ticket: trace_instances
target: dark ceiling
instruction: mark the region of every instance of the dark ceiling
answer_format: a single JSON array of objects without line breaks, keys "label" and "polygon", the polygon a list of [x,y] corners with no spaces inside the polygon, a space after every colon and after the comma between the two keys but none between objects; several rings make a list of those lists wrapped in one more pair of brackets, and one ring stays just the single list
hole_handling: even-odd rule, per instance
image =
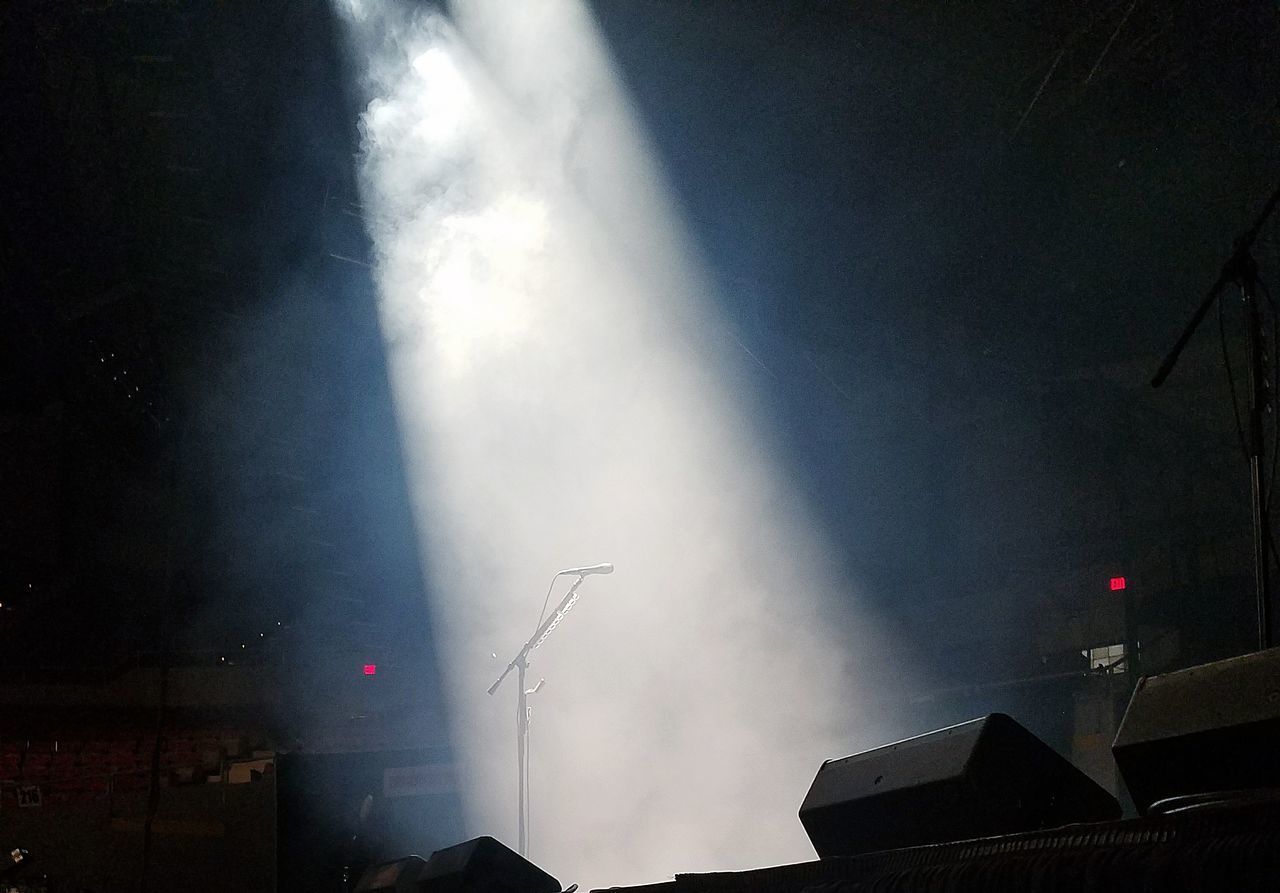
[{"label": "dark ceiling", "polygon": [[[1246,568],[1244,484],[1213,329],[1203,332],[1168,393],[1151,395],[1143,383],[1280,173],[1280,13],[1270,0],[1228,4],[1167,0],[1070,3],[600,0],[596,17],[723,295],[732,337],[756,362],[787,457],[844,549],[844,561],[905,618],[937,600],[991,588],[990,612],[1010,612],[1011,581],[1055,569],[1061,576],[1178,551],[1185,543],[1222,542],[1225,566],[1195,579],[1233,579]],[[327,3],[280,0],[246,6],[210,0],[61,4],[14,0],[3,11],[4,136],[0,138],[4,299],[0,393],[4,496],[0,549],[6,630],[45,662],[150,648],[165,629],[185,648],[221,650],[274,623],[334,636],[382,636],[395,613],[374,596],[391,588],[420,603],[421,582],[384,371],[353,174],[358,109],[344,69],[340,35]],[[1264,273],[1280,270],[1275,225],[1258,246]],[[335,633],[355,613],[371,618],[369,631]]]}]

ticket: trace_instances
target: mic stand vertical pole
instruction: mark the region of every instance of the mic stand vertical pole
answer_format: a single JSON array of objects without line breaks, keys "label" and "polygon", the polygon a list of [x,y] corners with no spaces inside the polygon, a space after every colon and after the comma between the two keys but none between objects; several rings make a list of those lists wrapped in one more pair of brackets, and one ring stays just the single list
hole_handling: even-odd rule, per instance
[{"label": "mic stand vertical pole", "polygon": [[1258,304],[1256,262],[1247,250],[1238,253],[1234,259],[1235,271],[1244,308],[1248,333],[1246,341],[1249,387],[1248,451],[1253,531],[1254,573],[1259,650],[1268,649],[1271,644],[1269,610],[1270,576],[1270,525],[1263,476],[1266,452],[1263,416],[1270,408],[1266,367],[1266,350],[1261,311]]},{"label": "mic stand vertical pole", "polygon": [[527,764],[526,759],[528,743],[528,693],[525,682],[529,654],[536,649],[573,606],[577,598],[577,591],[585,580],[585,575],[581,573],[556,608],[525,643],[486,692],[492,696],[513,669],[517,672],[518,691],[517,722],[518,792],[518,852],[523,857],[527,857],[527,819],[529,798]]},{"label": "mic stand vertical pole", "polygon": [[517,703],[517,745],[518,767],[518,852],[523,857],[528,857],[528,848],[526,818],[528,802],[528,768],[527,757],[529,722],[526,682],[526,673],[528,666],[527,653],[523,651],[517,667],[518,698]]}]

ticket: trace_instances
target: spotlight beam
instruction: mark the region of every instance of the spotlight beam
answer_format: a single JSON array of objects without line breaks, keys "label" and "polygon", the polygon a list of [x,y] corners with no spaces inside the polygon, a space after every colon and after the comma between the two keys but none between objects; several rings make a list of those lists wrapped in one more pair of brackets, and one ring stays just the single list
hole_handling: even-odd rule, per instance
[{"label": "spotlight beam", "polygon": [[[793,809],[819,761],[905,733],[872,717],[910,674],[856,599],[856,588],[828,571],[830,544],[770,451],[771,437],[753,389],[761,374],[723,338],[711,281],[582,0],[454,0],[447,17],[391,0],[335,0],[347,17],[369,104],[362,117],[361,189],[374,251],[380,315],[426,566],[433,622],[440,633],[465,817],[481,833],[510,828],[508,713],[478,693],[524,671],[533,652],[572,606],[571,595],[529,636],[522,599],[550,555],[609,554],[628,569],[611,587],[610,609],[582,615],[578,634],[538,657],[550,676],[563,669],[538,771],[574,781],[540,792],[539,862],[592,886],[661,879],[673,865],[709,871],[807,858],[811,851]],[[487,642],[524,641],[494,684]],[[523,797],[527,751],[520,747],[517,780]],[[626,667],[623,673],[572,673],[582,667]],[[568,569],[578,582],[608,565]],[[573,509],[547,516],[570,495]],[[523,741],[528,704],[519,705]]]}]

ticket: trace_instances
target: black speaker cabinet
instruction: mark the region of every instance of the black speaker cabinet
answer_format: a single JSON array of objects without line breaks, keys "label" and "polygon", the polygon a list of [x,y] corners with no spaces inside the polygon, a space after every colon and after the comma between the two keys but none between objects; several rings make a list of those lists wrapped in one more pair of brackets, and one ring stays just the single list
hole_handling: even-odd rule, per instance
[{"label": "black speaker cabinet", "polygon": [[560,884],[556,879],[491,837],[483,836],[433,853],[417,876],[419,889],[423,893],[560,893]]},{"label": "black speaker cabinet", "polygon": [[1011,718],[998,713],[822,764],[800,809],[801,820],[820,858],[848,856],[880,850],[1050,828],[1077,822],[1101,821],[1119,817],[1121,809],[1115,798]]},{"label": "black speaker cabinet", "polygon": [[1280,786],[1280,647],[1139,680],[1113,743],[1113,755],[1135,804],[1144,816],[1155,801],[1175,796]]}]

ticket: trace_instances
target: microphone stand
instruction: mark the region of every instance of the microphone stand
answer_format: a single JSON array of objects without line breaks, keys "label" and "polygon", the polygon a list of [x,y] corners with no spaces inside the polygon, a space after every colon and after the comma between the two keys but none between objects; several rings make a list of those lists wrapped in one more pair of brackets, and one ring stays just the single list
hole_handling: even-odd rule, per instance
[{"label": "microphone stand", "polygon": [[1280,186],[1278,186],[1249,230],[1236,239],[1233,252],[1177,341],[1162,363],[1151,383],[1154,388],[1160,387],[1171,372],[1181,353],[1214,302],[1228,284],[1237,283],[1244,307],[1248,332],[1246,343],[1249,390],[1247,449],[1250,476],[1254,569],[1259,651],[1270,647],[1270,565],[1268,549],[1272,548],[1269,513],[1264,490],[1263,470],[1266,456],[1263,415],[1274,408],[1269,406],[1265,341],[1257,293],[1257,265],[1250,251],[1259,233],[1280,200]]},{"label": "microphone stand", "polygon": [[530,653],[536,649],[572,608],[577,599],[577,591],[585,579],[586,574],[580,574],[556,608],[525,643],[486,692],[492,696],[513,669],[517,672],[518,695],[517,700],[518,813],[518,853],[523,857],[528,857],[528,836],[527,819],[529,798],[527,754],[529,726],[528,696],[531,692],[526,689],[525,677]]}]

